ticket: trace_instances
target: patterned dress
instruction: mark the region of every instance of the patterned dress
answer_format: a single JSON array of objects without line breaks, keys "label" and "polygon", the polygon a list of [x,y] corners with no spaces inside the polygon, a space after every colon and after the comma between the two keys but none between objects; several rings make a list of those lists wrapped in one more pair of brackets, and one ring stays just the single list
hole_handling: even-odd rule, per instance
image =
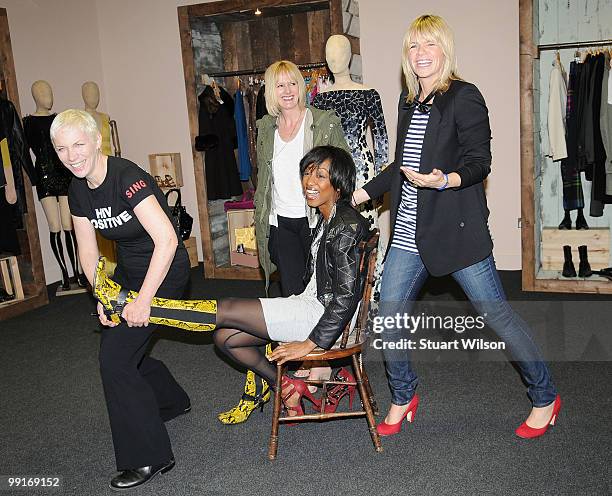
[{"label": "patterned dress", "polygon": [[[352,90],[331,90],[316,94],[312,105],[317,108],[327,110],[334,110],[340,119],[345,137],[350,148],[356,167],[356,188],[361,187],[379,173],[388,160],[388,137],[379,93],[374,89],[356,89]],[[368,219],[371,228],[378,228],[378,214],[374,202],[368,201],[361,205],[360,211],[363,216]],[[376,279],[373,294],[374,301],[378,300],[380,280],[384,250],[379,246],[375,275]],[[366,140],[368,126],[372,131],[373,153]]]},{"label": "patterned dress", "polygon": [[[317,94],[312,104],[314,107],[325,110],[334,110],[340,119],[345,137],[350,148],[356,167],[356,188],[361,187],[379,173],[388,160],[388,137],[379,93],[374,89],[359,89],[355,90],[331,90]],[[378,214],[370,200],[362,207],[361,212],[370,222],[371,228],[378,227]],[[366,140],[368,126],[372,132],[374,153],[373,154]]]}]

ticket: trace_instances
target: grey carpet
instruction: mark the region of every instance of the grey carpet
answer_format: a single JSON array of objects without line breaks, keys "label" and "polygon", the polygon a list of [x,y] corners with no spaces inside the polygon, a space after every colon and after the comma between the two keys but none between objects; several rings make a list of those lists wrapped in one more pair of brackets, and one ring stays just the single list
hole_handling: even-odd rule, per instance
[{"label": "grey carpet", "polygon": [[[612,362],[551,362],[552,373],[565,402],[557,427],[535,442],[517,439],[512,432],[528,414],[529,404],[523,387],[512,365],[505,361],[487,362],[470,361],[460,362],[422,361],[416,364],[420,379],[421,405],[414,424],[405,425],[400,435],[383,439],[384,453],[375,454],[363,419],[281,427],[278,460],[267,461],[267,442],[270,426],[270,405],[241,426],[221,426],[215,415],[233,404],[240,394],[243,375],[215,353],[208,334],[199,335],[166,329],[160,332],[151,354],[164,361],[192,398],[193,412],[167,423],[178,465],[174,470],[129,493],[136,495],[263,495],[267,494],[428,495],[501,494],[600,495],[612,493],[611,460]],[[106,486],[114,471],[113,451],[97,366],[98,326],[89,314],[95,306],[87,295],[53,298],[50,305],[0,324],[0,380],[2,386],[0,416],[0,475],[62,476],[62,495],[116,495]],[[194,270],[191,294],[196,297],[261,295],[262,283],[238,281],[206,281]],[[390,404],[382,365],[374,353],[367,360],[368,371],[382,411]],[[501,273],[510,299],[552,299],[560,296],[520,293],[519,273]],[[439,298],[462,296],[448,279],[428,286],[429,294]],[[6,494],[45,494],[50,491],[14,491]]]}]

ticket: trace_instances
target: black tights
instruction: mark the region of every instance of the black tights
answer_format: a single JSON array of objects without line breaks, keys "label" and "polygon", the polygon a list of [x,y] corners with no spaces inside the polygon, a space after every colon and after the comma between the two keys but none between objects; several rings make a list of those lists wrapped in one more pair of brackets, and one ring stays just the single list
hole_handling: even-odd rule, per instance
[{"label": "black tights", "polygon": [[271,341],[269,337],[260,301],[256,299],[227,298],[218,300],[217,317],[217,327],[213,335],[214,344],[225,354],[237,362],[252,370],[267,381],[272,387],[276,384],[276,368],[266,357],[261,347]]}]

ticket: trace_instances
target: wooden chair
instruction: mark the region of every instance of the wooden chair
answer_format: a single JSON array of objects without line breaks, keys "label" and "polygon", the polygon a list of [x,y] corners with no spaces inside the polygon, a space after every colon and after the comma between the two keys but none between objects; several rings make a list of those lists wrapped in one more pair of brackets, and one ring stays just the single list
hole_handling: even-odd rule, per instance
[{"label": "wooden chair", "polygon": [[[376,452],[382,452],[383,450],[376,428],[374,416],[378,414],[378,410],[366,372],[361,359],[361,355],[367,338],[366,330],[374,277],[374,272],[379,234],[376,229],[367,241],[362,241],[359,246],[360,258],[360,271],[365,278],[361,301],[356,322],[352,332],[350,322],[345,328],[340,338],[330,350],[317,348],[298,361],[332,361],[351,357],[355,382],[349,382],[333,380],[307,380],[306,383],[321,385],[321,411],[315,413],[289,417],[281,417],[282,393],[281,388],[277,386],[274,397],[274,406],[271,431],[268,450],[268,458],[274,460],[277,454],[279,427],[281,423],[295,423],[303,421],[337,419],[366,416],[368,427]],[[325,409],[328,386],[333,387],[337,385],[357,386],[362,405],[362,409],[343,412],[325,413]],[[277,365],[276,384],[280,385],[285,368],[285,364]]]}]

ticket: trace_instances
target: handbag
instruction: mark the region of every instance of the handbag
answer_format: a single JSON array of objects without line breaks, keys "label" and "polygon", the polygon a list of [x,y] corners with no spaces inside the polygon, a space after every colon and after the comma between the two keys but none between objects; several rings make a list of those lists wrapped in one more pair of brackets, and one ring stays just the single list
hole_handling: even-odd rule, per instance
[{"label": "handbag", "polygon": [[170,212],[178,228],[182,240],[188,240],[191,234],[193,222],[193,218],[186,212],[186,208],[182,206],[181,197],[181,191],[177,188],[168,190],[165,194],[167,203],[170,193],[175,192],[177,193],[177,198],[173,207],[168,204]]}]

